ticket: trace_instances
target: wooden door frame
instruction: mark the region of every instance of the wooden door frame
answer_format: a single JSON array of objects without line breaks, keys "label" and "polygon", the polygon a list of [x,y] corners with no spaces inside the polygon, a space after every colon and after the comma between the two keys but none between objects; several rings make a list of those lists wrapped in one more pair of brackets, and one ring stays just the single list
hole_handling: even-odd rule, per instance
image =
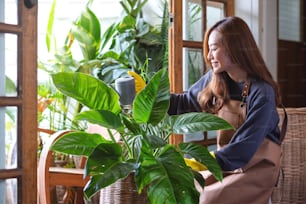
[{"label": "wooden door frame", "polygon": [[[18,111],[16,126],[17,128],[17,168],[13,169],[0,169],[0,179],[3,180],[16,178],[18,185],[17,191],[18,197],[18,203],[29,204],[37,203],[37,1],[29,1],[24,0],[18,1],[18,24],[16,25],[0,23],[0,33],[7,33],[16,34],[18,38],[17,59],[17,97],[0,97],[0,107],[12,106],[17,107]],[[30,5],[31,2],[35,2],[33,6]],[[25,2],[28,2],[27,7]]]}]

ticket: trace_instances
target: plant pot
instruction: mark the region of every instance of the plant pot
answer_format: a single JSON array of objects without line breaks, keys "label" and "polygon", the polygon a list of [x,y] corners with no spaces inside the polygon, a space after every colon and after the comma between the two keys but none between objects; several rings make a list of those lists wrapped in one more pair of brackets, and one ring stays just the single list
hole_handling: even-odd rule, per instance
[{"label": "plant pot", "polygon": [[111,185],[107,187],[102,189],[100,192],[100,204],[148,204],[147,196],[145,191],[144,191],[140,194],[138,194],[136,186],[134,180],[134,174],[130,174],[129,176],[124,179],[118,181]]}]

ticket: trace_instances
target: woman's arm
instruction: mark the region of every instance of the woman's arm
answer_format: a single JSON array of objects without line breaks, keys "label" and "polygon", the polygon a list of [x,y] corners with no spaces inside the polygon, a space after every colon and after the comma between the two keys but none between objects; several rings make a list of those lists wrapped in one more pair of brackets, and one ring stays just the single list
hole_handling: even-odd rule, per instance
[{"label": "woman's arm", "polygon": [[198,95],[199,92],[203,90],[203,88],[205,88],[209,82],[211,78],[211,71],[210,71],[204,75],[184,93],[180,94],[171,94],[170,102],[170,106],[168,112],[168,114],[172,115],[183,114],[181,113],[192,112],[200,112],[202,111],[197,99]]}]

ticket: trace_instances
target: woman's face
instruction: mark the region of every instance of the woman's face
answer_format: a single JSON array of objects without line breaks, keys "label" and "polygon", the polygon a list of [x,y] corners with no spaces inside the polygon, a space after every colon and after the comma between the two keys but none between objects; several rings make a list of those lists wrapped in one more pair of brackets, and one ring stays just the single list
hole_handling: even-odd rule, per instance
[{"label": "woman's face", "polygon": [[222,35],[217,31],[212,31],[209,36],[208,41],[209,50],[208,55],[207,57],[211,64],[213,70],[216,74],[220,73],[224,71],[229,71],[233,64],[229,57],[227,52],[222,43],[221,38],[222,40]]}]

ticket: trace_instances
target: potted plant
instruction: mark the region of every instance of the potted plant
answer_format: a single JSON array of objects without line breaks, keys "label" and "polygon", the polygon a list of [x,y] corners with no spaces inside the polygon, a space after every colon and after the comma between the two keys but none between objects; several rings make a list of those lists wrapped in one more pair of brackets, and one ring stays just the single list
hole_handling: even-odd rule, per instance
[{"label": "potted plant", "polygon": [[[76,120],[83,120],[93,124],[97,124],[108,129],[110,139],[106,139],[106,135],[94,134],[83,131],[78,131],[67,134],[58,140],[52,147],[54,151],[88,157],[84,173],[92,177],[84,189],[85,196],[89,198],[102,189],[132,174],[139,194],[145,190],[149,203],[198,203],[199,194],[194,185],[194,178],[204,187],[204,180],[200,174],[185,164],[184,157],[188,155],[206,166],[218,180],[222,180],[222,172],[218,164],[205,147],[191,143],[182,143],[176,146],[168,143],[168,139],[172,133],[178,134],[191,133],[202,131],[225,129],[229,129],[233,127],[222,119],[207,113],[189,113],[173,116],[167,115],[170,100],[169,82],[167,70],[161,69],[153,76],[148,84],[136,96],[133,102],[131,112],[122,111],[119,101],[119,95],[113,88],[95,77],[82,73],[59,73],[52,75],[53,82],[59,91],[66,95],[75,99],[88,108],[76,116]],[[120,136],[120,141],[115,139],[114,132]]]}]

